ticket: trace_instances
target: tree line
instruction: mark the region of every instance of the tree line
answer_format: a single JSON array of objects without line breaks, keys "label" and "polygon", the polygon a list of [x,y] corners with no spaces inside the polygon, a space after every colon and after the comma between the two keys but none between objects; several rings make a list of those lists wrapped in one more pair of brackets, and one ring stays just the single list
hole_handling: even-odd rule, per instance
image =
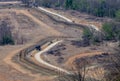
[{"label": "tree line", "polygon": [[71,9],[76,10],[82,12],[86,12],[86,13],[94,15],[100,17],[106,17],[104,16],[113,17],[118,17],[116,18],[120,19],[120,7],[119,3],[120,5],[120,0],[22,0],[23,3],[27,4],[27,6],[34,6],[32,5],[36,6],[41,5],[39,6],[51,7],[56,8]]},{"label": "tree line", "polygon": [[111,17],[115,17],[117,12],[118,12],[120,8],[120,4],[119,6],[120,2],[120,0],[66,0],[65,5],[66,8],[68,8],[76,10],[83,12],[84,12],[97,16],[102,17],[107,16]]}]

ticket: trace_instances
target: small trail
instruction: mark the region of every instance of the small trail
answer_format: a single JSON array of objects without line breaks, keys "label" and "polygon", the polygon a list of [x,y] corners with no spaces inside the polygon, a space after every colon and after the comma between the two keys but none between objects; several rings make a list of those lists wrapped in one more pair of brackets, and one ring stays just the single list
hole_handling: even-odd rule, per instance
[{"label": "small trail", "polygon": [[69,22],[74,22],[72,20],[66,17],[56,13],[50,11],[44,8],[40,7],[38,7],[39,9],[46,12],[59,17]]},{"label": "small trail", "polygon": [[66,70],[61,68],[48,63],[43,60],[42,60],[41,56],[43,53],[48,51],[52,48],[59,43],[63,42],[61,41],[63,40],[59,41],[53,43],[46,48],[34,55],[36,56],[34,56],[35,58],[38,62],[43,64],[47,66],[57,70],[65,73],[69,74],[71,73]]},{"label": "small trail", "polygon": [[[38,7],[38,9],[39,9],[50,14],[57,16],[67,21],[68,22],[73,23],[73,20],[70,19],[57,13],[50,11],[42,7]],[[100,31],[99,28],[92,24],[88,24],[90,25],[86,25],[88,26],[96,30],[96,31]]]},{"label": "small trail", "polygon": [[84,53],[73,56],[70,57],[65,64],[65,65],[69,66],[72,65],[75,60],[75,59],[84,57],[89,56],[100,55],[105,52],[99,52],[95,51],[97,52],[85,53]]}]

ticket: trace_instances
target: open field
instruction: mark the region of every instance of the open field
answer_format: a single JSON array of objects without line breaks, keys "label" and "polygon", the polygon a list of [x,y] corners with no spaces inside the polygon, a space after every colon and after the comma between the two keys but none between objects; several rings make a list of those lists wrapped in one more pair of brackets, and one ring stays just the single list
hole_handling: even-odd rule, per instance
[{"label": "open field", "polygon": [[[30,72],[26,70],[26,72],[25,72],[23,67],[23,71],[20,67],[20,66],[15,64],[11,62],[10,61],[15,54],[21,49],[23,49],[23,47],[26,47],[31,45],[39,40],[40,40],[48,36],[48,37],[51,36],[70,36],[69,34],[72,32],[73,32],[77,35],[75,36],[79,36],[79,33],[75,33],[75,31],[76,30],[80,30],[81,33],[81,30],[79,29],[73,28],[69,28],[70,32],[67,31],[59,32],[65,29],[64,28],[61,24],[61,30],[56,28],[57,29],[53,28],[58,25],[54,25],[54,27],[52,27],[53,25],[52,26],[48,24],[48,25],[41,20],[42,18],[40,19],[33,15],[38,13],[42,14],[41,13],[37,11],[33,13],[32,12],[33,9],[32,8],[29,12],[29,9],[23,9],[25,8],[18,9],[14,8],[12,9],[1,9],[0,12],[0,18],[1,22],[3,21],[8,22],[6,23],[10,26],[12,33],[12,34],[15,40],[15,44],[16,44],[13,49],[13,47],[14,46],[9,46],[8,50],[7,48],[6,50],[7,46],[3,47],[4,46],[1,46],[0,53],[2,56],[3,54],[5,58],[6,57],[4,61],[8,64],[14,66],[14,69],[12,70],[17,69],[16,71],[20,72],[22,74],[26,74],[27,72],[28,76],[23,77],[25,76],[20,76],[24,79],[20,81],[24,81],[28,80],[26,78],[28,77],[29,81],[31,81],[29,80],[33,78],[29,78],[29,76],[33,76],[34,78],[34,75],[30,73]],[[45,76],[39,75],[35,75],[35,77],[42,76],[41,78],[37,78],[35,79],[36,81],[40,79],[41,81],[44,80],[44,78]],[[10,77],[10,78],[12,78],[11,81],[13,81],[14,79],[14,77]],[[2,81],[7,81],[4,77],[3,78],[4,80]],[[17,79],[15,79],[17,81],[17,80],[19,81],[18,77]],[[47,15],[46,19],[49,18]],[[11,66],[7,67],[9,68],[10,67],[11,69]],[[71,29],[75,29],[74,31]],[[15,75],[17,74],[13,75],[13,76],[17,76]],[[9,81],[9,77],[7,78]],[[43,16],[44,18],[44,15],[40,15]],[[10,75],[6,75],[6,76],[9,76]],[[47,78],[50,79],[48,76]],[[3,51],[7,50],[6,51],[6,52]],[[45,79],[46,81],[47,79],[45,78]],[[5,66],[7,65],[2,65]],[[48,31],[49,29],[49,33]],[[5,64],[4,62],[3,64]],[[2,67],[1,69],[3,69]],[[2,78],[0,79],[2,80]],[[74,35],[73,36],[74,38]],[[25,45],[22,45],[23,44]],[[12,49],[9,49],[10,48]],[[15,48],[17,49],[14,49]],[[13,50],[13,53],[12,51]],[[43,79],[42,78],[43,76]]]},{"label": "open field", "polygon": [[[44,11],[37,8],[29,8],[21,7],[17,8],[13,7],[10,8],[1,8],[0,11],[0,23],[5,22],[6,22],[8,26],[9,26],[12,33],[13,38],[15,42],[15,45],[12,45],[0,46],[0,77],[0,81],[54,81],[55,77],[56,79],[59,74],[71,74],[73,66],[75,61],[78,61],[81,65],[84,58],[85,59],[89,61],[86,68],[90,69],[86,77],[88,77],[92,79],[94,78],[94,80],[87,80],[90,81],[98,81],[104,78],[104,75],[108,72],[105,68],[111,66],[110,62],[113,63],[108,59],[105,58],[109,58],[109,55],[115,57],[117,56],[113,54],[111,54],[115,52],[114,48],[116,48],[117,43],[111,42],[103,42],[102,44],[98,45],[91,45],[86,47],[82,46],[78,46],[72,43],[75,41],[82,39],[83,29],[89,27],[93,25],[99,29],[101,29],[101,26],[105,19],[96,18],[89,15],[83,14],[73,11],[66,11],[56,10],[45,8],[45,9],[57,14],[59,14],[55,15]],[[12,4],[9,2],[7,3],[3,3],[8,6],[7,4]],[[70,21],[67,19],[69,19],[73,22],[68,22]],[[61,15],[59,16],[58,16],[60,13]],[[62,18],[61,16],[62,14],[63,16]],[[62,39],[62,42],[58,42],[61,41]],[[104,54],[107,53],[109,54]],[[104,64],[102,63],[105,62]]]}]

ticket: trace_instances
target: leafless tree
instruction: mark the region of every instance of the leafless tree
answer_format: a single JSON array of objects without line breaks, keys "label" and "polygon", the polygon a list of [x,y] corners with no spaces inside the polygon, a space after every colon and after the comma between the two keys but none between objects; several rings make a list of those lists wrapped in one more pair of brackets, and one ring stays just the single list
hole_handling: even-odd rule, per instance
[{"label": "leafless tree", "polygon": [[67,75],[65,74],[64,76],[63,74],[59,76],[58,81],[85,81],[86,73],[87,72],[86,65],[88,62],[85,60],[84,59],[82,63],[81,63],[76,60],[73,64],[72,71],[71,69],[71,74]]}]

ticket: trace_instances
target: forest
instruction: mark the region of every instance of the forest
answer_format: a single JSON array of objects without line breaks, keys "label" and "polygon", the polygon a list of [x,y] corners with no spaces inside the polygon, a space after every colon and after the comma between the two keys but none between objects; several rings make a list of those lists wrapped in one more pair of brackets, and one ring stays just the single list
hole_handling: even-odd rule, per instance
[{"label": "forest", "polygon": [[112,17],[112,18],[114,17],[118,19],[119,21],[120,17],[120,7],[119,3],[120,5],[120,0],[22,0],[25,4],[26,2],[28,6],[29,4],[29,3],[33,2],[35,6],[36,4],[37,6],[39,5],[47,7],[57,8],[62,9],[71,9],[76,10],[78,11],[87,13],[95,16],[102,17]]}]

